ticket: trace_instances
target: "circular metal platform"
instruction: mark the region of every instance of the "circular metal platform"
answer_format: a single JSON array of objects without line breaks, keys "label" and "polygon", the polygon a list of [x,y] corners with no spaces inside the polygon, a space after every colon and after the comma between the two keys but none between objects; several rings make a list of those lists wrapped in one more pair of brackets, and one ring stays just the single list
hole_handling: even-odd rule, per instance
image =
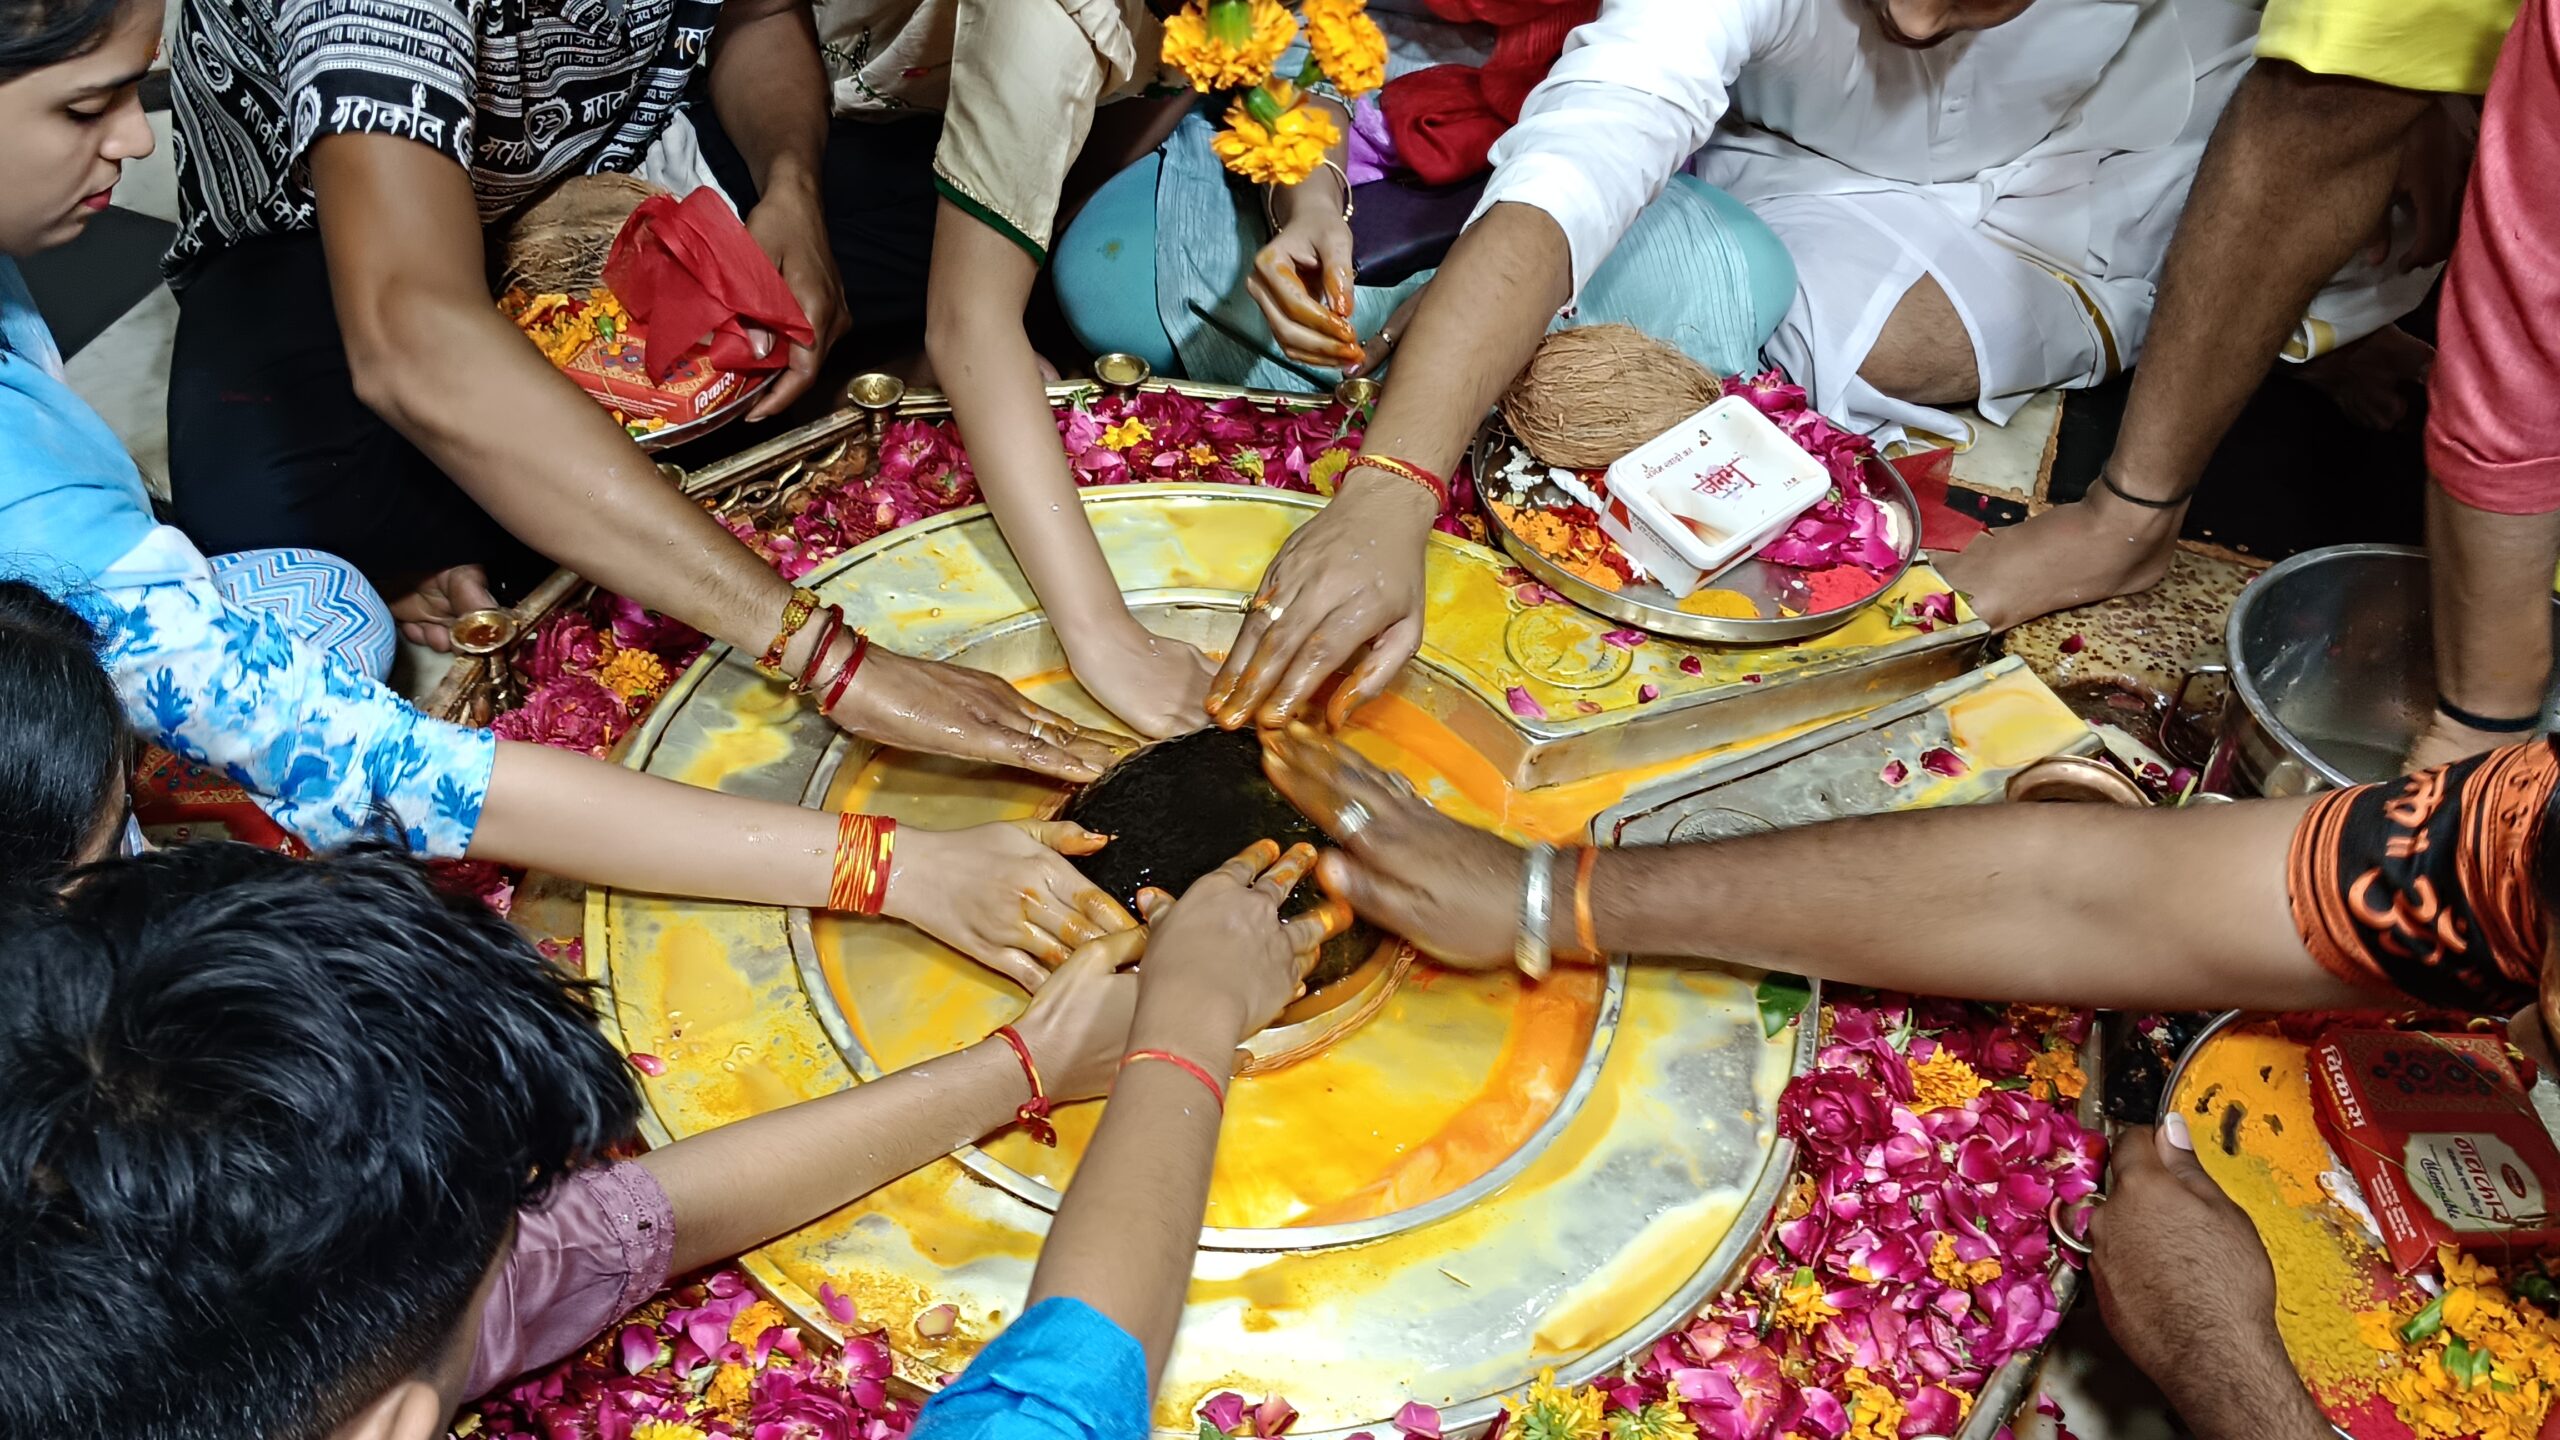
[{"label": "circular metal platform", "polygon": [[[1600,1372],[1687,1317],[1749,1253],[1787,1181],[1791,1156],[1774,1131],[1775,1098],[1811,1043],[1802,1030],[1764,1039],[1748,970],[1617,966],[1560,973],[1544,984],[1419,967],[1367,1023],[1310,1059],[1235,1086],[1188,1310],[1155,1420],[1184,1433],[1192,1407],[1218,1389],[1289,1395],[1309,1440],[1381,1427],[1408,1398],[1442,1406],[1452,1427],[1483,1418],[1548,1366],[1570,1379]],[[652,1139],[673,1138],[829,1092],[978,1039],[1020,1010],[1019,991],[917,933],[890,923],[598,890],[590,898],[587,955],[618,1039],[667,1063],[644,1083]],[[1019,1309],[1046,1226],[1100,1109],[1066,1107],[1056,1151],[1007,1132],[899,1181],[750,1257],[756,1278],[804,1321],[831,1331],[821,1286],[854,1301],[860,1330],[885,1329],[903,1373],[924,1384],[958,1368]],[[1610,719],[1540,727],[1502,705],[1508,658],[1501,556],[1445,542],[1433,548],[1431,634],[1477,650],[1429,650],[1356,745],[1408,775],[1436,804],[1519,832],[1565,837],[1670,762],[1637,763],[1678,741],[1677,705],[1615,708],[1640,743],[1594,747]],[[736,793],[951,825],[1036,812],[1056,791],[1035,779],[886,751],[846,738],[723,649],[682,678],[630,745],[635,768]],[[1097,721],[990,522],[974,510],[891,534],[807,581],[885,643],[1001,673],[1076,718]],[[1159,632],[1222,650],[1270,553],[1313,502],[1266,491],[1136,489],[1091,497],[1087,509],[1140,618]],[[960,1314],[949,1338],[919,1337],[915,1315],[943,1303]],[[1513,783],[1559,765],[1558,746],[1576,780],[1531,792]],[[1440,625],[1440,607],[1476,606],[1477,623]]]}]

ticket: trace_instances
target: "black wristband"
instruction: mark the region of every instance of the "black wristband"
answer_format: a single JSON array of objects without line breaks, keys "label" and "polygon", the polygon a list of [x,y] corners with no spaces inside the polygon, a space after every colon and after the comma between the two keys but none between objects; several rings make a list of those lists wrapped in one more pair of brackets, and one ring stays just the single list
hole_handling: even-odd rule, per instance
[{"label": "black wristband", "polygon": [[2107,491],[2126,503],[2142,508],[2160,511],[2172,510],[2187,503],[2196,492],[2197,487],[2192,487],[2170,499],[2153,499],[2134,495],[2126,491],[2109,472],[2102,470],[2098,481]]},{"label": "black wristband", "polygon": [[2523,734],[2538,730],[2543,722],[2540,712],[2520,718],[2504,719],[2481,716],[2468,711],[2439,696],[2435,708],[2447,718],[2468,728],[2485,733],[2502,734]]}]

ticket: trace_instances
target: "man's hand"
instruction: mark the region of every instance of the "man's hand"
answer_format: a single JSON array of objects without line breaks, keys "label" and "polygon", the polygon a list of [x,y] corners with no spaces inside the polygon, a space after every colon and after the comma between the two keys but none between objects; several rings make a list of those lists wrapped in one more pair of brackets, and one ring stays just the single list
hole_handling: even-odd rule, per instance
[{"label": "man's hand", "polygon": [[2221,1192],[2193,1154],[2184,1115],[2171,1112],[2160,1127],[2128,1127],[2114,1141],[2111,1190],[2091,1222],[2091,1272],[2103,1318],[2126,1354],[2169,1395],[2190,1427],[2202,1440],[2314,1440],[2329,1429],[2292,1367],[2275,1324],[2276,1284],[2271,1264],[2250,1218]]},{"label": "man's hand", "polygon": [[1287,539],[1268,569],[1236,641],[1208,694],[1210,713],[1225,728],[1281,726],[1311,704],[1318,689],[1345,665],[1352,667],[1326,708],[1327,723],[1337,729],[1363,704],[1383,693],[1419,648],[1424,620],[1424,554],[1434,516],[1430,495],[1410,480],[1376,471],[1362,471],[1355,461],[1334,501]]},{"label": "man's hand", "polygon": [[1285,852],[1266,839],[1194,883],[1173,906],[1159,909],[1160,891],[1141,894],[1153,931],[1141,977],[1141,1001],[1152,1017],[1175,1016],[1209,1031],[1198,1038],[1207,1043],[1239,1045],[1272,1021],[1299,995],[1324,943],[1348,927],[1351,912],[1338,901],[1328,901],[1284,922],[1277,912],[1318,859],[1313,846],[1299,845]]},{"label": "man's hand", "polygon": [[1285,354],[1303,363],[1346,368],[1360,366],[1365,354],[1350,321],[1353,305],[1353,239],[1349,222],[1338,213],[1301,206],[1297,217],[1279,231],[1257,255],[1247,282],[1247,292],[1261,309],[1273,337]]},{"label": "man's hand", "polygon": [[783,411],[814,384],[820,363],[849,326],[841,282],[827,237],[823,208],[814,181],[787,185],[762,197],[745,220],[747,230],[776,265],[816,333],[812,346],[793,346],[789,364],[747,416],[750,421],[762,420]]},{"label": "man's hand", "polygon": [[395,601],[391,608],[402,638],[447,654],[451,651],[450,626],[464,614],[498,606],[482,566],[465,564],[424,578],[410,594]]},{"label": "man's hand", "polygon": [[1481,969],[1508,963],[1513,953],[1525,852],[1503,839],[1444,817],[1413,794],[1411,788],[1304,725],[1291,725],[1285,733],[1264,733],[1265,769],[1272,782],[1299,810],[1332,835],[1342,848],[1323,857],[1317,872],[1320,885],[1365,918],[1407,939],[1441,962],[1458,968]]},{"label": "man's hand", "polygon": [[1032,702],[999,677],[967,667],[912,659],[874,648],[848,694],[828,717],[850,732],[906,749],[1012,766],[1079,783],[1092,780],[1117,757],[1119,743]]}]

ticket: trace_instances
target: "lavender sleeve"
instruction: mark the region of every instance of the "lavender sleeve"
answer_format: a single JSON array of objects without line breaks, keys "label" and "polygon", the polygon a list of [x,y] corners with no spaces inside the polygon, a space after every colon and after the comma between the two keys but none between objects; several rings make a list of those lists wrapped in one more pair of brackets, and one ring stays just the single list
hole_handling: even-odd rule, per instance
[{"label": "lavender sleeve", "polygon": [[540,1204],[520,1212],[512,1249],[482,1318],[465,1394],[476,1399],[517,1375],[571,1356],[665,1285],[672,1256],[674,1225],[670,1204],[653,1177],[638,1164],[624,1162],[575,1172],[560,1182]]}]

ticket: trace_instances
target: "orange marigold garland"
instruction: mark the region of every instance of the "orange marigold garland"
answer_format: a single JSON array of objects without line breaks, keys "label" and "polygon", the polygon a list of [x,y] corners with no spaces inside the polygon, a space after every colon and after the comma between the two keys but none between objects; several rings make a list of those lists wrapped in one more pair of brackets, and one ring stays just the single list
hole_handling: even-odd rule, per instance
[{"label": "orange marigold garland", "polygon": [[1346,100],[1377,90],[1385,80],[1386,42],[1361,0],[1306,0],[1304,9],[1309,56],[1293,78],[1276,75],[1277,62],[1299,32],[1299,20],[1278,0],[1193,0],[1166,22],[1162,59],[1201,93],[1236,92],[1213,146],[1226,168],[1258,184],[1290,187],[1310,176],[1343,135],[1330,115],[1306,103],[1308,88],[1324,82]]}]

